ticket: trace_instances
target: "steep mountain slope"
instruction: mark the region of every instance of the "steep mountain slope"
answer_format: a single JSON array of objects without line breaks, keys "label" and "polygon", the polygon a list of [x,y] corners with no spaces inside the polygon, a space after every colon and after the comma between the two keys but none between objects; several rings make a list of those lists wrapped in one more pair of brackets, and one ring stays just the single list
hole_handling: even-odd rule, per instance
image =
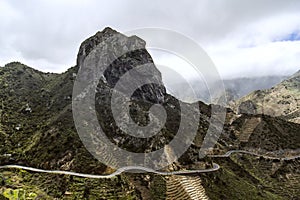
[{"label": "steep mountain slope", "polygon": [[215,162],[222,163],[222,168],[218,171],[214,173],[200,174],[201,179],[207,195],[210,199],[215,200],[224,199],[228,200],[233,199],[259,199],[263,200],[268,199],[272,200],[277,199],[283,200],[290,199],[299,199],[300,191],[299,192],[300,178],[300,170],[299,172],[300,163],[299,159],[287,161],[285,161],[278,159],[266,159],[262,157],[251,156],[242,154],[236,154],[228,158],[220,158],[214,159]]},{"label": "steep mountain slope", "polygon": [[[86,58],[93,50],[97,50],[97,44],[113,35],[117,34],[125,47],[140,46],[140,49],[119,57],[112,63],[99,82],[95,98],[98,117],[100,123],[110,141],[121,148],[134,152],[147,152],[159,149],[171,141],[178,130],[180,120],[188,120],[192,126],[193,106],[199,107],[201,113],[197,133],[192,145],[178,161],[164,170],[196,169],[202,166],[210,168],[214,161],[221,165],[221,171],[213,172],[201,177],[202,182],[195,178],[181,178],[177,184],[181,184],[188,196],[194,196],[193,192],[186,184],[189,180],[207,191],[201,191],[201,196],[205,194],[211,199],[231,199],[239,196],[243,199],[254,199],[261,194],[261,199],[283,198],[285,194],[276,194],[269,188],[256,188],[257,183],[265,181],[257,175],[251,174],[247,168],[259,170],[264,159],[243,166],[228,158],[219,159],[206,157],[200,160],[197,156],[210,122],[212,105],[207,105],[201,102],[190,104],[183,103],[166,93],[164,86],[149,84],[136,90],[130,101],[130,116],[139,124],[146,125],[149,121],[149,108],[155,103],[160,103],[167,112],[167,121],[164,127],[154,136],[147,139],[126,135],[115,123],[110,107],[110,99],[116,83],[123,74],[139,65],[148,63],[153,72],[141,78],[145,79],[161,81],[161,75],[154,65],[151,56],[145,49],[145,42],[136,36],[127,37],[109,28],[107,28],[83,42],[79,50],[76,66],[61,74],[42,73],[20,63],[11,63],[0,69],[0,108],[1,112],[0,123],[0,165],[9,164],[16,164],[47,169],[67,170],[91,174],[105,174],[115,171],[96,160],[86,149],[80,139],[75,128],[72,110],[72,94],[74,82]],[[167,194],[167,187],[172,186],[172,182],[166,182],[167,177],[151,174],[130,174],[125,173],[114,178],[97,180],[80,178],[66,175],[57,175],[30,173],[23,170],[0,170],[0,176],[1,185],[0,190],[4,196],[25,193],[26,197],[30,195],[44,199],[165,199]],[[223,133],[217,144],[211,153],[221,154],[233,148],[238,149],[245,149],[260,153],[272,152],[274,156],[288,155],[300,148],[299,124],[290,123],[284,120],[262,115],[236,115],[228,108],[227,115]],[[279,168],[278,178],[283,174],[298,174],[292,170],[300,166],[297,161],[294,167]],[[187,107],[187,113],[181,116],[180,102]],[[280,183],[279,179],[272,179],[270,186]],[[105,154],[108,158],[118,163],[118,159]],[[292,180],[287,179],[286,183],[292,184]],[[100,59],[97,53],[94,59]],[[225,185],[231,186],[225,190]],[[182,137],[183,144],[186,138]],[[188,127],[185,132],[190,132]],[[221,189],[214,192],[215,188]],[[256,194],[251,196],[251,191]],[[268,169],[262,171],[267,173]]]},{"label": "steep mountain slope", "polygon": [[259,114],[260,113],[272,116],[276,116],[293,122],[300,123],[300,71],[289,78],[283,81],[279,84],[275,86],[270,89],[264,90],[259,90],[252,93],[242,98],[235,103],[235,110],[240,113],[255,113]]},{"label": "steep mountain slope", "polygon": [[264,115],[250,115],[244,114],[240,116],[232,115],[228,114],[228,121],[224,127],[224,133],[219,140],[220,144],[223,140],[226,152],[229,145],[231,149],[251,149],[257,152],[263,153],[266,152],[276,152],[280,153],[281,150],[295,150],[299,148],[299,144],[300,138],[299,134],[300,126],[299,124],[287,123],[284,119],[276,118]]}]

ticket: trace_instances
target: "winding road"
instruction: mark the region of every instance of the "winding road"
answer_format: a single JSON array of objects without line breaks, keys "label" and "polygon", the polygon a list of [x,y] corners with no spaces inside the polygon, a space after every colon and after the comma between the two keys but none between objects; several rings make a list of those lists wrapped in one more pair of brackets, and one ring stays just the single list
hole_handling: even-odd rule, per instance
[{"label": "winding road", "polygon": [[193,170],[187,170],[168,172],[156,171],[156,170],[149,168],[137,166],[129,166],[120,168],[116,171],[113,173],[106,175],[96,175],[79,173],[67,171],[55,170],[46,170],[29,167],[17,165],[8,165],[0,166],[0,169],[11,168],[21,169],[36,172],[44,173],[59,174],[70,175],[87,178],[111,178],[120,174],[127,171],[127,172],[131,171],[136,170],[153,173],[161,175],[182,175],[187,174],[204,173],[211,172],[219,170],[220,166],[218,164],[214,163],[213,162],[213,167],[209,169]]},{"label": "winding road", "polygon": [[[35,172],[44,173],[59,174],[76,176],[86,178],[93,178],[97,179],[106,178],[111,178],[121,174],[121,173],[136,170],[153,173],[161,175],[181,175],[190,174],[205,173],[212,172],[216,171],[220,169],[219,165],[215,163],[213,163],[213,167],[209,169],[189,170],[183,170],[179,171],[167,172],[157,171],[153,169],[139,166],[129,166],[120,168],[114,172],[110,174],[104,175],[100,175],[86,174],[73,172],[69,171],[53,170],[47,170],[39,169],[31,167],[16,165],[8,165],[0,166],[0,169],[6,169],[10,168],[21,169]],[[222,155],[208,155],[208,157],[217,157],[221,158],[228,157],[232,154],[235,153],[241,153],[264,157],[264,158],[269,159],[294,160],[292,159],[295,159],[300,158],[300,155],[291,157],[279,158],[281,157],[272,157],[264,155],[261,155],[256,153],[243,150],[231,150]]]},{"label": "winding road", "polygon": [[271,159],[288,160],[293,160],[299,158],[300,158],[300,155],[288,157],[275,157],[264,155],[263,155],[256,153],[248,151],[242,150],[231,150],[222,155],[208,155],[208,157],[229,157],[231,154],[236,153],[242,153],[256,156],[265,158],[266,159]]}]

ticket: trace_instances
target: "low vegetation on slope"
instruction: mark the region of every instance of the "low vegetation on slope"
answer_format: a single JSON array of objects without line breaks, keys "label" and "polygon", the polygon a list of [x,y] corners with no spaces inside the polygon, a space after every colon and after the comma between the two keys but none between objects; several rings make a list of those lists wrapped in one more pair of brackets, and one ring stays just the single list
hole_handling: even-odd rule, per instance
[{"label": "low vegetation on slope", "polygon": [[289,78],[283,81],[277,85],[269,89],[263,90],[259,90],[247,95],[236,102],[234,106],[237,112],[244,113],[248,113],[263,114],[267,115],[280,117],[289,121],[297,123],[300,123],[300,71]]},{"label": "low vegetation on slope", "polygon": [[[43,73],[17,62],[8,64],[0,69],[0,164],[16,164],[48,169],[66,170],[92,174],[104,174],[114,172],[111,168],[101,163],[88,152],[82,143],[76,131],[73,119],[72,106],[72,92],[74,81],[82,63],[91,50],[105,38],[118,32],[108,28],[83,42],[79,52],[76,66],[61,74]],[[1,170],[1,189],[2,196],[12,198],[18,195],[24,195],[29,198],[62,199],[164,199],[166,195],[166,186],[165,177],[157,175],[124,174],[111,179],[92,180],[62,175],[55,175],[31,173],[20,170]],[[99,114],[98,118],[109,139],[118,146],[133,152],[153,151],[160,148],[172,140],[178,129],[180,118],[179,100],[166,93],[163,86],[151,85],[141,88],[135,92],[131,101],[130,114],[137,123],[145,124],[149,121],[148,110],[153,103],[160,103],[166,109],[168,116],[166,126],[155,136],[147,140],[139,139],[127,136],[114,124],[109,103],[112,88],[120,76],[137,65],[150,62],[154,63],[146,49],[132,52],[117,59],[105,74],[106,82],[99,82],[96,97],[96,109]],[[254,185],[260,181],[247,167],[260,168],[260,162],[245,166],[235,160],[206,158],[199,161],[198,155],[202,142],[208,128],[211,115],[211,106],[198,102],[201,114],[197,134],[193,144],[183,156],[167,170],[186,169],[198,167],[195,163],[201,162],[203,167],[211,167],[212,161],[217,162],[222,166],[221,170],[201,176],[208,197],[215,199],[219,198],[228,199],[238,198],[238,194],[245,199],[250,198],[252,193],[261,199],[281,198],[283,196],[265,188],[261,189]],[[223,133],[212,153],[221,153],[233,148],[269,151],[284,151],[295,150],[300,147],[299,125],[275,118],[262,115],[252,115],[246,114],[236,115],[227,108],[227,118]],[[136,37],[128,37],[121,35],[127,45],[137,44],[146,45],[143,41]],[[160,73],[153,64],[154,77],[161,81]],[[194,112],[191,108],[187,114],[181,117],[188,119]],[[290,172],[290,166],[281,170]],[[275,183],[281,179],[271,179]]]}]

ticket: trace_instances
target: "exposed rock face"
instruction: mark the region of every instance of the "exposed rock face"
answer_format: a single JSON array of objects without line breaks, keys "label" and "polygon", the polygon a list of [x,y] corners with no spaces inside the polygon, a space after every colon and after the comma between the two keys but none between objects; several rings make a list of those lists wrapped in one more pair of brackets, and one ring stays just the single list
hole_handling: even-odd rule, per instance
[{"label": "exposed rock face", "polygon": [[[187,132],[184,137],[188,137],[189,133],[197,133],[198,117],[193,117],[195,114],[192,107],[185,116],[181,115],[180,110],[179,101],[175,98],[167,94],[162,82],[161,74],[155,66],[151,57],[145,48],[145,41],[135,36],[128,37],[109,28],[107,28],[83,42],[79,51],[77,61],[79,69],[77,76],[81,82],[87,82],[86,89],[91,84],[89,80],[95,78],[99,82],[96,88],[95,101],[95,105],[99,124],[111,143],[131,152],[142,153],[163,149],[163,147],[171,141],[178,131],[181,122],[191,123],[195,120],[195,126],[186,127]],[[166,123],[164,124],[160,118],[162,116],[148,111],[155,104],[160,104],[166,112]],[[117,93],[121,96],[116,99],[117,103],[115,103],[122,108],[116,113],[121,120],[117,122],[116,117],[113,112],[113,95]],[[126,127],[132,119],[135,124],[131,132],[146,137],[135,137],[131,135],[125,130],[119,127]],[[89,136],[85,143],[99,144],[102,140],[102,136],[96,138],[88,133]],[[153,124],[150,129],[142,129],[149,124]],[[88,109],[79,113],[84,113],[84,118],[89,111]],[[116,156],[108,156],[107,160],[111,161]],[[125,96],[130,97],[130,101],[121,99]],[[99,148],[105,145],[96,145],[91,148]],[[129,87],[132,93],[126,93]],[[114,159],[116,163],[122,159]],[[183,143],[189,140],[183,140],[179,142]],[[193,132],[190,127],[196,128]],[[100,76],[92,76],[95,74]],[[73,95],[77,97],[81,95]],[[154,132],[153,136],[150,132]],[[93,123],[98,123],[94,120]]]},{"label": "exposed rock face", "polygon": [[106,28],[102,31],[97,32],[94,36],[93,36],[87,39],[81,44],[77,57],[77,66],[81,66],[83,64],[84,60],[89,53],[99,44],[107,38],[112,36],[117,33],[117,32],[113,30],[110,28]]},{"label": "exposed rock face", "polygon": [[[184,137],[179,137],[178,147],[185,142],[195,121],[193,108],[182,113],[180,101],[170,95],[166,94],[164,87],[160,84],[148,85],[135,92],[130,102],[121,102],[130,106],[130,114],[133,120],[140,125],[147,125],[150,117],[149,108],[158,101],[166,111],[167,115],[165,126],[155,136],[148,138],[137,138],[124,133],[120,129],[115,123],[110,109],[110,100],[112,92],[121,76],[141,64],[148,63],[149,75],[136,76],[137,79],[161,81],[161,75],[155,67],[150,56],[144,48],[145,42],[134,36],[129,38],[108,28],[84,42],[81,46],[77,61],[78,67],[74,67],[62,74],[53,74],[40,72],[19,63],[11,63],[0,69],[0,164],[16,164],[46,169],[67,170],[89,174],[93,173],[97,174],[110,173],[114,171],[95,159],[86,149],[79,138],[74,125],[71,96],[75,78],[81,75],[77,73],[79,67],[83,66],[87,57],[95,51],[101,50],[96,46],[102,41],[109,40],[109,36],[116,34],[122,47],[127,48],[138,47],[138,49],[123,56],[113,56],[113,61],[107,68],[97,87],[96,102],[96,110],[99,115],[98,119],[110,140],[115,145],[132,152],[152,152],[165,146],[177,135],[180,121],[185,120],[188,126],[183,129]],[[2,172],[4,181],[0,190],[14,189],[22,187],[28,189],[28,193],[47,194],[47,197],[37,195],[43,199],[63,199],[67,198],[76,199],[140,199],[148,193],[149,199],[165,199],[166,193],[166,178],[155,174],[146,179],[140,174],[124,173],[112,179],[92,179],[36,173],[32,174],[13,170]],[[299,159],[294,163],[290,160],[274,173],[270,170],[274,166],[272,161],[270,169],[266,169],[262,158],[258,159],[254,157],[240,155],[234,159],[226,158],[222,159],[204,158],[201,163],[217,162],[223,169],[216,172],[205,174],[201,174],[202,184],[208,197],[212,199],[246,199],[252,195],[253,199],[296,199],[299,195],[299,179]],[[299,136],[300,124],[291,123],[281,119],[268,116],[236,115],[228,109],[228,119],[214,152],[219,153],[226,152],[228,147],[236,149],[251,149],[272,152],[295,150],[300,148]],[[191,146],[169,170],[192,169],[199,165],[199,151],[211,120],[211,106],[199,102],[194,104],[199,107],[201,113],[196,137]],[[194,195],[190,182],[183,181],[189,194]],[[175,152],[172,148],[165,148],[169,155],[164,158],[168,161]],[[284,85],[289,89],[299,87],[292,81]],[[239,137],[243,134],[247,135],[247,142],[242,142]],[[274,196],[273,192],[279,189],[284,192],[278,196]],[[93,58],[99,59],[102,52],[96,52]],[[16,179],[20,181],[16,187],[14,183]],[[95,67],[95,60],[89,59]],[[128,115],[123,115],[124,119],[128,119]],[[190,109],[191,104],[184,104]],[[110,156],[109,153],[100,156]],[[264,186],[257,189],[257,185]],[[296,178],[291,181],[289,177]]]},{"label": "exposed rock face", "polygon": [[[106,28],[102,31],[97,33],[83,42],[80,47],[77,59],[77,66],[82,67],[85,59],[98,45],[98,50],[106,51],[105,55],[96,54],[96,56],[102,56],[95,59],[96,60],[107,60],[102,64],[108,66],[104,71],[105,82],[110,88],[114,88],[121,77],[130,71],[135,73],[134,78],[141,82],[148,82],[146,81],[159,83],[157,84],[151,84],[143,85],[141,88],[137,89],[133,96],[137,98],[137,99],[149,101],[155,103],[159,103],[163,102],[166,90],[162,82],[161,74],[155,66],[151,57],[145,48],[146,42],[136,36],[128,37],[110,28]],[[147,74],[145,75],[134,69],[142,65],[147,65]],[[114,46],[110,46],[110,44],[106,44],[105,41],[112,42]],[[95,62],[90,64],[99,67],[99,64]],[[122,87],[129,87],[126,85]],[[129,49],[135,49],[132,51]],[[104,67],[101,64],[100,67]],[[116,55],[120,54],[119,57]]]},{"label": "exposed rock face", "polygon": [[249,101],[242,102],[239,107],[238,109],[238,113],[241,114],[256,114],[256,107],[254,103],[252,101],[248,100]]}]

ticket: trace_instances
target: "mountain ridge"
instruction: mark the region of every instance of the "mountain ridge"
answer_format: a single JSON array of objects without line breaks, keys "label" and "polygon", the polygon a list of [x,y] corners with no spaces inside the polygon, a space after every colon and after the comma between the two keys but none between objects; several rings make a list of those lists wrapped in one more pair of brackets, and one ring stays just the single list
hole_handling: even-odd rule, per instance
[{"label": "mountain ridge", "polygon": [[243,97],[234,103],[232,107],[239,113],[247,112],[260,114],[261,113],[277,117],[280,117],[289,121],[297,123],[300,123],[300,115],[299,111],[300,107],[300,98],[299,100],[300,92],[300,70],[287,79],[269,89],[255,91]]},{"label": "mountain ridge", "polygon": [[[47,74],[34,71],[19,63],[11,63],[9,68],[0,68],[0,89],[1,104],[0,132],[2,139],[0,143],[0,164],[20,164],[47,169],[56,169],[73,171],[92,174],[108,174],[115,170],[95,159],[85,148],[78,135],[74,124],[71,105],[72,101],[72,89],[81,66],[72,67],[62,74]],[[282,199],[288,195],[296,196],[300,193],[289,190],[288,186],[283,186],[290,193],[286,194],[278,194],[272,191],[273,185],[278,183],[281,176],[285,177],[288,173],[297,175],[297,171],[293,171],[293,166],[299,167],[299,163],[292,161],[278,168],[277,174],[269,174],[264,178],[264,173],[270,171],[262,169],[262,172],[252,171],[252,167],[256,167],[265,162],[272,165],[276,162],[245,156],[235,156],[231,158],[207,158],[199,160],[199,150],[209,125],[212,105],[207,105],[201,102],[197,102],[200,112],[200,120],[196,136],[190,148],[175,162],[164,170],[191,169],[197,167],[208,167],[214,162],[220,162],[222,169],[216,173],[201,175],[207,195],[212,199],[228,199],[239,196],[245,199],[251,195],[258,199],[271,199],[275,196]],[[153,62],[151,56],[144,49],[119,57],[106,74],[106,82],[99,81],[96,110],[100,114],[98,118],[112,143],[132,152],[152,151],[159,149],[172,140],[178,129],[180,118],[179,100],[164,92],[162,87],[150,85],[146,88],[139,90],[131,101],[131,117],[140,124],[145,124],[149,121],[148,110],[154,103],[160,103],[166,110],[169,118],[165,128],[149,140],[142,140],[127,136],[118,129],[115,124],[111,125],[113,119],[109,109],[109,100],[110,92],[116,80],[107,81],[113,77],[119,78],[124,73],[118,65],[124,66],[125,71],[145,62]],[[94,180],[75,178],[67,176],[44,175],[12,170],[1,173],[5,184],[0,188],[6,196],[8,191],[19,191],[14,187],[13,177],[19,180],[24,188],[38,195],[45,195],[48,199],[61,198],[68,198],[68,194],[77,199],[96,199],[109,198],[140,199],[147,194],[149,199],[166,199],[166,183],[164,177],[151,174],[122,174],[113,179],[101,180]],[[245,114],[237,115],[228,108],[223,132],[215,147],[210,153],[222,153],[234,148],[266,152],[272,152],[276,155],[283,152],[287,154],[292,150],[300,148],[298,132],[300,125],[288,122],[282,119],[263,115],[255,115]],[[129,46],[135,44],[136,37],[129,39],[123,35]],[[82,65],[87,55],[82,53],[77,60]],[[160,79],[160,72],[154,72],[154,78]],[[262,184],[266,188],[259,189],[256,184]],[[247,140],[239,137],[248,134]],[[288,179],[283,178],[286,183],[292,184]],[[94,43],[89,48],[94,48],[98,44]],[[264,179],[271,181],[265,184]],[[108,154],[107,159],[113,159]],[[213,191],[218,188],[217,192]]]}]

